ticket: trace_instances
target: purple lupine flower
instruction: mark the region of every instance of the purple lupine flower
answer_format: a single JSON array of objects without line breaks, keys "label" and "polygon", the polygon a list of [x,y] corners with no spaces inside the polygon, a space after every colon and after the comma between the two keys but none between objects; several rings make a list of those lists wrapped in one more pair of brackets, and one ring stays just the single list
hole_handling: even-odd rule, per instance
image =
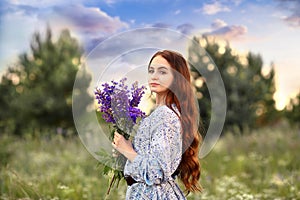
[{"label": "purple lupine flower", "polygon": [[139,88],[138,86],[138,82],[137,81],[132,84],[131,92],[132,98],[130,102],[130,106],[133,107],[137,107],[141,100],[142,96],[145,93],[144,88],[145,90],[145,86],[143,86]]},{"label": "purple lupine flower", "polygon": [[125,83],[127,79],[123,77],[119,82],[111,81],[111,84],[106,83],[102,84],[103,89],[96,89],[95,92],[96,98],[98,101],[100,112],[103,112],[102,116],[105,121],[111,123],[121,130],[129,134],[131,133],[134,126],[137,122],[137,119],[145,117],[145,113],[138,108],[137,107],[141,100],[142,96],[145,92],[144,93],[145,86],[138,87],[138,82],[133,83],[130,91],[129,92],[128,87]]},{"label": "purple lupine flower", "polygon": [[145,113],[143,112],[139,109],[135,107],[130,107],[129,109],[129,113],[131,118],[134,123],[136,123],[136,121],[138,117],[143,117],[141,118],[145,117]]},{"label": "purple lupine flower", "polygon": [[95,92],[96,98],[98,101],[100,112],[104,113],[103,114],[102,116],[105,121],[108,122],[115,123],[115,121],[112,114],[111,105],[111,95],[112,95],[115,88],[118,83],[113,81],[111,81],[112,86],[107,83],[102,84],[103,89],[102,90],[98,88],[97,88]]}]

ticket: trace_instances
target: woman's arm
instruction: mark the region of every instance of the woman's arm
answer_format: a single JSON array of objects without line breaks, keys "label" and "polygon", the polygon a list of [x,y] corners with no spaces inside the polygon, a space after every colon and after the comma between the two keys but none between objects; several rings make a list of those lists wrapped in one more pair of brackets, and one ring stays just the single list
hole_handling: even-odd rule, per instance
[{"label": "woman's arm", "polygon": [[145,182],[147,185],[159,184],[171,178],[171,176],[177,168],[180,162],[181,156],[182,141],[181,138],[181,126],[180,121],[175,113],[167,107],[164,107],[157,111],[151,120],[151,131],[149,131],[151,136],[151,140],[149,146],[144,146],[145,150],[141,151],[144,154],[137,154],[134,160],[129,162],[126,164],[124,173],[133,177],[137,181]]}]

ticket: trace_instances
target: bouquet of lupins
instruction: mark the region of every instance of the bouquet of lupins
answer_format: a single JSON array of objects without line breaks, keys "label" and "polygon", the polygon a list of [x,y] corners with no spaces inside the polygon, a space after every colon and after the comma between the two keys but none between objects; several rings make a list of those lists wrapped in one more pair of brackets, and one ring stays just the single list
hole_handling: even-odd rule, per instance
[{"label": "bouquet of lupins", "polygon": [[[135,130],[135,126],[139,120],[145,117],[145,113],[140,110],[138,106],[145,91],[144,92],[145,87],[143,86],[139,87],[137,81],[133,83],[131,88],[129,89],[125,83],[127,79],[123,77],[119,82],[113,81],[109,83],[103,83],[101,88],[96,88],[95,92],[95,96],[98,101],[99,110],[102,114],[102,118],[109,124],[110,129],[110,133],[109,138],[112,142],[114,137],[114,132],[116,131],[125,137],[125,139],[132,139],[131,137]],[[101,160],[99,164],[104,166],[103,175],[112,175],[111,180],[108,188],[107,195],[109,194],[111,188],[115,183],[119,184],[120,180],[124,178],[123,170],[126,160],[126,159],[123,155],[119,154],[112,156],[112,154],[108,154],[105,150],[101,150],[97,153]]]}]

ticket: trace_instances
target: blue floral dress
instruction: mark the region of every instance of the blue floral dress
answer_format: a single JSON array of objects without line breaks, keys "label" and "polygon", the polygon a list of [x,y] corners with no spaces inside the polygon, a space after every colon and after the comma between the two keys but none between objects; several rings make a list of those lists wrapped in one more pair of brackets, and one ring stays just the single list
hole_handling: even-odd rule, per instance
[{"label": "blue floral dress", "polygon": [[[137,182],[127,187],[126,199],[129,200],[178,200],[182,200],[186,199],[183,193],[172,176],[181,161],[182,151],[181,122],[177,115],[171,109],[164,105],[157,108],[147,117],[142,120],[133,142],[134,148],[138,155],[136,157],[132,162],[127,161],[124,170],[124,176],[130,176]],[[174,107],[177,112],[179,111]]]}]

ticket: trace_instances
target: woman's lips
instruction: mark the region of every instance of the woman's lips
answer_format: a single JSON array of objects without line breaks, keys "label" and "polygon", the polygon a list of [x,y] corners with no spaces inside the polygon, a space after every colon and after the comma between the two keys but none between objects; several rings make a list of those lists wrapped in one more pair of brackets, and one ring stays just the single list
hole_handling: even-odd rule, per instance
[{"label": "woman's lips", "polygon": [[157,83],[150,83],[150,85],[156,87],[154,86],[159,86],[159,84]]}]

